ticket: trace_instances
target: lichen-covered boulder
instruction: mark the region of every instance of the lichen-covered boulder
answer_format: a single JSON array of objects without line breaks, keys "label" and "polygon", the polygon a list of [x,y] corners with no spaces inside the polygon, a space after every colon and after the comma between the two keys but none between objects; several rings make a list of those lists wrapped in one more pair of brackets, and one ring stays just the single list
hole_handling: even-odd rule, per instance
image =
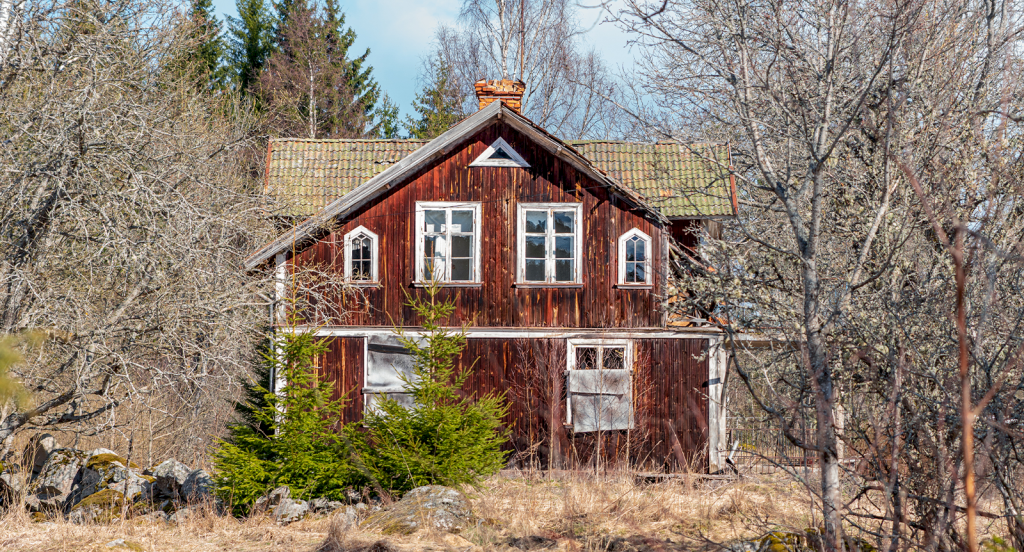
[{"label": "lichen-covered boulder", "polygon": [[176,499],[179,495],[179,493],[186,480],[192,471],[188,466],[174,459],[168,459],[152,469],[152,475],[155,479],[154,484],[154,491],[157,497]]},{"label": "lichen-covered boulder", "polygon": [[356,525],[359,517],[358,511],[352,506],[346,506],[342,509],[340,508],[336,510],[332,517],[332,525],[347,530]]},{"label": "lichen-covered boulder", "polygon": [[0,506],[5,506],[11,503],[16,502],[25,489],[24,478],[20,466],[13,463],[7,463],[0,461]]},{"label": "lichen-covered boulder", "polygon": [[344,506],[344,504],[338,501],[332,501],[326,498],[315,498],[309,501],[310,510],[315,513],[329,513],[338,510]]},{"label": "lichen-covered boulder", "polygon": [[81,478],[72,495],[72,500],[76,502],[105,489],[114,489],[121,493],[126,500],[131,501],[148,498],[154,477],[141,475],[129,467],[129,462],[124,458],[107,449],[97,449],[89,452],[81,473]]},{"label": "lichen-covered boulder", "polygon": [[286,525],[304,518],[309,512],[309,507],[307,502],[303,500],[295,500],[288,498],[282,500],[274,509],[273,514],[275,521],[282,525]]},{"label": "lichen-covered boulder", "polygon": [[190,518],[194,517],[196,514],[195,508],[191,507],[178,509],[168,515],[167,521],[170,523],[180,523],[185,521]]},{"label": "lichen-covered boulder", "polygon": [[198,469],[191,472],[183,483],[180,491],[180,495],[182,499],[188,502],[199,502],[207,499],[211,496],[215,489],[215,483],[212,477],[204,470]]},{"label": "lichen-covered boulder", "polygon": [[385,534],[410,534],[423,527],[429,527],[443,532],[458,533],[472,525],[474,518],[468,499],[458,490],[442,486],[424,486],[411,490],[398,502],[366,519],[360,526],[366,529],[377,530]]},{"label": "lichen-covered boulder", "polygon": [[45,433],[34,436],[30,441],[24,452],[23,457],[26,469],[30,470],[33,475],[38,474],[41,472],[50,454],[55,450],[59,449],[60,445],[52,435]]},{"label": "lichen-covered boulder", "polygon": [[254,503],[253,510],[262,512],[273,509],[275,507],[283,501],[290,498],[291,494],[290,488],[286,486],[279,486],[265,496],[258,498]]},{"label": "lichen-covered boulder", "polygon": [[[737,541],[723,545],[724,549],[729,552],[818,552],[824,549],[819,528],[809,528],[802,532],[772,531],[757,539]],[[848,536],[845,540],[847,550],[859,552],[876,552],[876,548],[872,544],[862,539]]]},{"label": "lichen-covered boulder", "polygon": [[113,489],[104,489],[85,498],[73,506],[68,515],[69,522],[78,523],[108,523],[120,519],[125,506],[125,498],[123,494]]},{"label": "lichen-covered boulder", "polygon": [[84,452],[73,449],[57,449],[51,452],[41,471],[29,488],[30,497],[27,501],[31,509],[59,509],[63,507],[79,479],[80,472],[83,467],[88,456]]}]

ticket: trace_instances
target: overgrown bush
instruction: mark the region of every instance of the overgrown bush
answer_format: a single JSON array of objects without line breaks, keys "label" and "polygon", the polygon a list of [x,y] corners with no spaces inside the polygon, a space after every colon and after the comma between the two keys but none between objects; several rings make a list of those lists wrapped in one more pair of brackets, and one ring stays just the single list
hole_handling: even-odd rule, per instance
[{"label": "overgrown bush", "polygon": [[[243,420],[229,427],[229,435],[214,454],[217,477],[218,493],[232,504],[237,514],[246,514],[256,500],[278,486],[288,486],[295,498],[323,497],[334,500],[343,500],[347,489],[361,490],[369,485],[369,472],[362,465],[361,457],[366,449],[366,440],[355,424],[341,424],[341,410],[347,398],[332,400],[333,382],[318,380],[315,371],[315,359],[326,351],[325,341],[307,333],[278,333],[275,349],[263,353],[264,365],[257,373],[263,377],[253,385],[247,401],[238,408]],[[270,391],[272,374],[276,374],[286,382],[279,394]]]},{"label": "overgrown bush", "polygon": [[508,409],[504,396],[491,393],[479,398],[468,397],[462,390],[471,373],[472,364],[456,372],[455,361],[465,347],[465,332],[453,332],[441,326],[454,314],[455,306],[453,300],[437,301],[438,287],[429,286],[426,299],[410,298],[409,304],[423,319],[424,336],[421,342],[398,329],[401,343],[413,353],[414,377],[402,379],[414,400],[414,407],[406,408],[392,398],[381,398],[376,412],[367,413],[364,422],[369,430],[372,452],[367,458],[382,488],[394,494],[401,494],[415,487],[431,484],[451,485],[479,483],[480,479],[499,471],[507,454],[500,449],[509,436],[501,421]]}]

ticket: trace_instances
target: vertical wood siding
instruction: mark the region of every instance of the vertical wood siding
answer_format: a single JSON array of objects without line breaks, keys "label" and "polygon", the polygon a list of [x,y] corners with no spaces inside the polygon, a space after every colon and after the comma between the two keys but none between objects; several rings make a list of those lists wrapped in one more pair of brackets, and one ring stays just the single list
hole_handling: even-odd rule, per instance
[{"label": "vertical wood siding", "polygon": [[[485,129],[448,154],[342,222],[335,231],[297,255],[293,263],[326,267],[342,275],[344,234],[361,225],[378,234],[380,288],[362,288],[361,293],[336,299],[348,314],[344,319],[317,321],[326,324],[383,326],[396,325],[419,326],[417,316],[408,308],[405,293],[418,294],[423,290],[411,287],[415,269],[415,206],[417,201],[481,201],[482,210],[481,287],[471,288],[446,288],[441,297],[455,296],[458,306],[457,319],[478,327],[657,327],[662,325],[659,291],[665,283],[656,261],[662,258],[662,227],[609,194],[607,189],[549,153],[513,129],[500,122]],[[515,288],[517,205],[522,202],[582,202],[582,288]],[[635,227],[652,237],[651,259],[654,264],[654,289],[617,289],[617,237]],[[489,167],[467,167],[497,137],[502,137],[531,164],[531,168]]]},{"label": "vertical wood siding", "polygon": [[[472,373],[465,388],[468,395],[480,397],[487,393],[504,393],[511,407],[505,421],[512,434],[507,446],[516,462],[544,467],[576,467],[593,465],[598,435],[591,433],[575,435],[563,425],[565,413],[564,377],[565,363],[565,339],[470,339],[457,364],[461,368],[472,364]],[[636,339],[635,343],[634,390],[634,430],[605,432],[600,437],[602,463],[613,463],[628,458],[635,465],[679,469],[681,462],[698,471],[706,470],[708,358],[704,353],[708,341],[701,339]],[[336,398],[346,394],[351,399],[344,410],[344,422],[360,421],[362,417],[363,338],[331,338],[329,350],[321,361],[323,376],[335,381]]]}]

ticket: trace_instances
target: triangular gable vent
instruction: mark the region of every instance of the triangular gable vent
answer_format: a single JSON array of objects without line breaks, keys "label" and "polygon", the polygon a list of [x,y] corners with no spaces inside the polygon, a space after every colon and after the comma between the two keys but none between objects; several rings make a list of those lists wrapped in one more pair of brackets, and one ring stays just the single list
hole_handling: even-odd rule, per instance
[{"label": "triangular gable vent", "polygon": [[519,167],[528,168],[530,165],[502,138],[498,138],[479,156],[470,165],[470,167]]}]

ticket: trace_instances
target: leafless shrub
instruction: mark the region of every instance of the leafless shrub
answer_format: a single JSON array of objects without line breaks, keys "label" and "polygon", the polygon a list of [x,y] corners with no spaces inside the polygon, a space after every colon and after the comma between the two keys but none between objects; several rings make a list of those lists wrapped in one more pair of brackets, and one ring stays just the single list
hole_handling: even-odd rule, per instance
[{"label": "leafless shrub", "polygon": [[[33,332],[47,337],[22,346],[25,360],[13,369],[34,397],[29,408],[0,405],[0,442],[9,445],[15,432],[43,428],[75,432],[74,445],[118,427],[121,448],[160,461],[172,450],[184,459],[202,457],[212,436],[218,435],[256,357],[254,349],[270,321],[268,308],[275,297],[271,274],[246,274],[241,261],[275,233],[259,188],[242,166],[260,147],[253,131],[260,126],[248,106],[232,95],[198,88],[191,70],[180,62],[191,47],[188,19],[178,16],[177,4],[154,0],[87,2],[49,0],[23,5],[16,37],[0,70],[0,122],[5,140],[0,157],[4,178],[0,186],[0,335]],[[315,287],[302,295],[312,299],[327,284],[312,271],[292,276]],[[328,303],[309,300],[320,308]]]},{"label": "leafless shrub", "polygon": [[[840,550],[843,523],[874,537],[885,549],[977,549],[975,473],[1005,496],[1007,519],[1017,519],[1020,501],[1008,485],[1020,465],[1012,437],[1021,404],[1021,251],[1020,6],[1013,2],[930,1],[802,2],[691,0],[679,2],[629,2],[619,21],[650,49],[637,75],[648,100],[627,109],[654,134],[689,141],[732,142],[731,172],[740,184],[741,213],[720,238],[704,236],[704,262],[692,258],[678,275],[690,295],[684,303],[734,337],[731,366],[771,423],[792,445],[813,455],[815,470],[804,472],[819,501],[828,550]],[[838,457],[843,445],[866,461],[860,475]],[[744,345],[752,333],[773,346],[756,349]],[[840,475],[845,468],[854,487],[846,494]],[[995,458],[975,467],[971,459],[976,454]],[[985,435],[982,445],[971,441],[974,432]],[[1011,536],[1021,529],[1010,521]]]},{"label": "leafless shrub", "polygon": [[467,0],[463,5],[458,27],[439,26],[435,35],[436,52],[451,68],[465,102],[465,112],[473,114],[477,109],[473,83],[481,79],[513,78],[522,80],[528,85],[523,100],[523,113],[543,128],[565,139],[607,138],[617,131],[615,109],[603,97],[615,91],[611,76],[597,51],[583,49],[582,36],[586,30],[578,21],[575,4],[566,0]]}]

